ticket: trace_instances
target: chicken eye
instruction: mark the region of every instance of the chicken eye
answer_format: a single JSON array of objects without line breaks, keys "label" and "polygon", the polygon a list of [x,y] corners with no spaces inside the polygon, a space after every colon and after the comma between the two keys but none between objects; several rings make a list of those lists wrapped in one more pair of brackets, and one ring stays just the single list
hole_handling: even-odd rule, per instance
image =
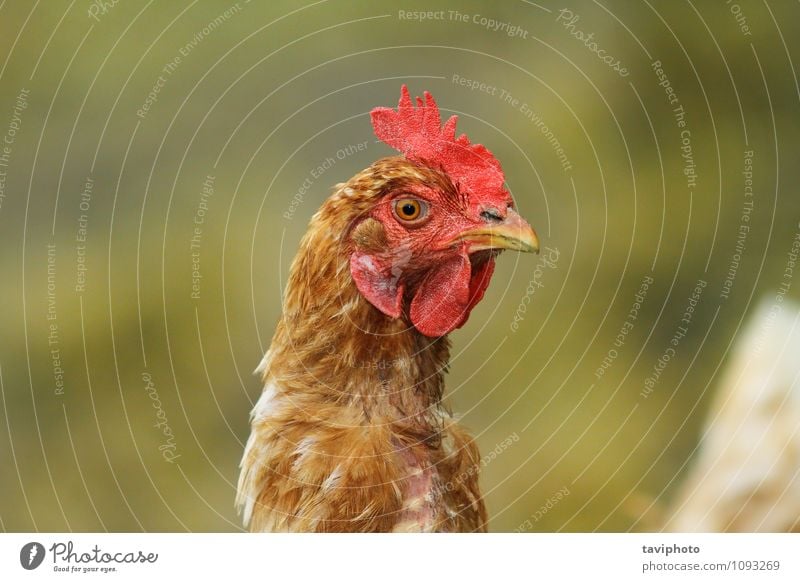
[{"label": "chicken eye", "polygon": [[395,201],[394,208],[395,215],[403,222],[413,222],[421,220],[427,213],[427,205],[420,200],[408,198],[403,198]]}]

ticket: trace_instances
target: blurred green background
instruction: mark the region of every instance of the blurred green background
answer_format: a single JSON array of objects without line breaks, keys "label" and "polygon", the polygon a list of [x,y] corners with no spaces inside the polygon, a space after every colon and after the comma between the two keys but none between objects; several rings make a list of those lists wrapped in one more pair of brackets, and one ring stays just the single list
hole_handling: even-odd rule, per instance
[{"label": "blurred green background", "polygon": [[[542,256],[502,256],[488,293],[465,327],[455,333],[447,400],[478,439],[485,460],[482,481],[494,531],[612,531],[654,529],[691,463],[703,420],[737,332],[759,299],[777,294],[800,223],[799,107],[800,5],[788,2],[399,2],[89,2],[9,2],[0,3],[0,140],[0,204],[0,524],[4,530],[229,531],[241,529],[232,501],[251,408],[261,389],[252,372],[270,343],[290,262],[309,219],[334,185],[392,151],[373,137],[368,112],[374,106],[395,106],[403,82],[416,94],[431,90],[444,114],[458,113],[460,130],[489,147],[503,164],[509,188],[546,247]],[[699,280],[707,282],[685,333],[649,394],[644,387],[674,336]],[[752,197],[745,194],[745,151],[752,151]],[[653,281],[642,301],[635,296],[648,277]],[[409,13],[438,11],[421,22]],[[638,300],[638,318],[627,316]]]}]

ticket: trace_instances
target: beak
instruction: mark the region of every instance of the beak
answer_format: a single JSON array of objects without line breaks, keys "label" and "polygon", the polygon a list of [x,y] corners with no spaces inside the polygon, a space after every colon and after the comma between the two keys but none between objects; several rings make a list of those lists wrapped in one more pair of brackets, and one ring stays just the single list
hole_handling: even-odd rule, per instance
[{"label": "beak", "polygon": [[522,252],[533,252],[539,254],[539,240],[534,230],[516,211],[509,209],[504,220],[495,224],[490,224],[474,229],[463,232],[454,239],[454,243],[465,241],[470,243],[469,251],[475,251],[493,249],[501,249],[514,250]]}]

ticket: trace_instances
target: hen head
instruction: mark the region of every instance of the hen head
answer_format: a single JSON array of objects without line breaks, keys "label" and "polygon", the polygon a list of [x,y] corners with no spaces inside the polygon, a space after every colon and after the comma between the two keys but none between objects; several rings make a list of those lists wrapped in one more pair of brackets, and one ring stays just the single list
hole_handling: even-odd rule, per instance
[{"label": "hen head", "polygon": [[470,143],[466,136],[455,137],[456,116],[452,116],[442,127],[436,103],[428,93],[414,105],[404,85],[397,110],[378,107],[371,112],[376,135],[383,141],[401,152],[403,156],[382,159],[354,178],[343,193],[370,190],[370,204],[362,209],[349,226],[350,273],[359,291],[368,302],[390,318],[406,317],[419,332],[429,337],[443,336],[464,324],[473,308],[482,298],[492,276],[495,256],[505,249],[538,253],[538,240],[534,231],[515,211],[513,200],[504,186],[504,176],[499,163],[484,146]]}]

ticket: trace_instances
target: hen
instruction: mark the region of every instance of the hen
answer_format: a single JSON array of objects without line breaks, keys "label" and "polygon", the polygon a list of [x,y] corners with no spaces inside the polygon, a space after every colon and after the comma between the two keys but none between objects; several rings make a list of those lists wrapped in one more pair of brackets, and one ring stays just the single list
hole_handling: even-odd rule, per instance
[{"label": "hen", "polygon": [[397,110],[379,107],[370,112],[377,137],[404,155],[380,159],[336,189],[312,219],[292,266],[285,291],[283,312],[270,347],[257,370],[266,385],[252,413],[252,430],[242,459],[237,498],[246,526],[255,531],[369,532],[414,531],[486,531],[487,516],[478,485],[479,454],[475,443],[441,402],[449,356],[448,333],[462,326],[490,283],[496,256],[504,249],[539,251],[535,232],[514,210],[500,164],[485,147],[455,136],[455,115],[442,126],[437,105],[428,93],[414,105],[404,85]]}]

